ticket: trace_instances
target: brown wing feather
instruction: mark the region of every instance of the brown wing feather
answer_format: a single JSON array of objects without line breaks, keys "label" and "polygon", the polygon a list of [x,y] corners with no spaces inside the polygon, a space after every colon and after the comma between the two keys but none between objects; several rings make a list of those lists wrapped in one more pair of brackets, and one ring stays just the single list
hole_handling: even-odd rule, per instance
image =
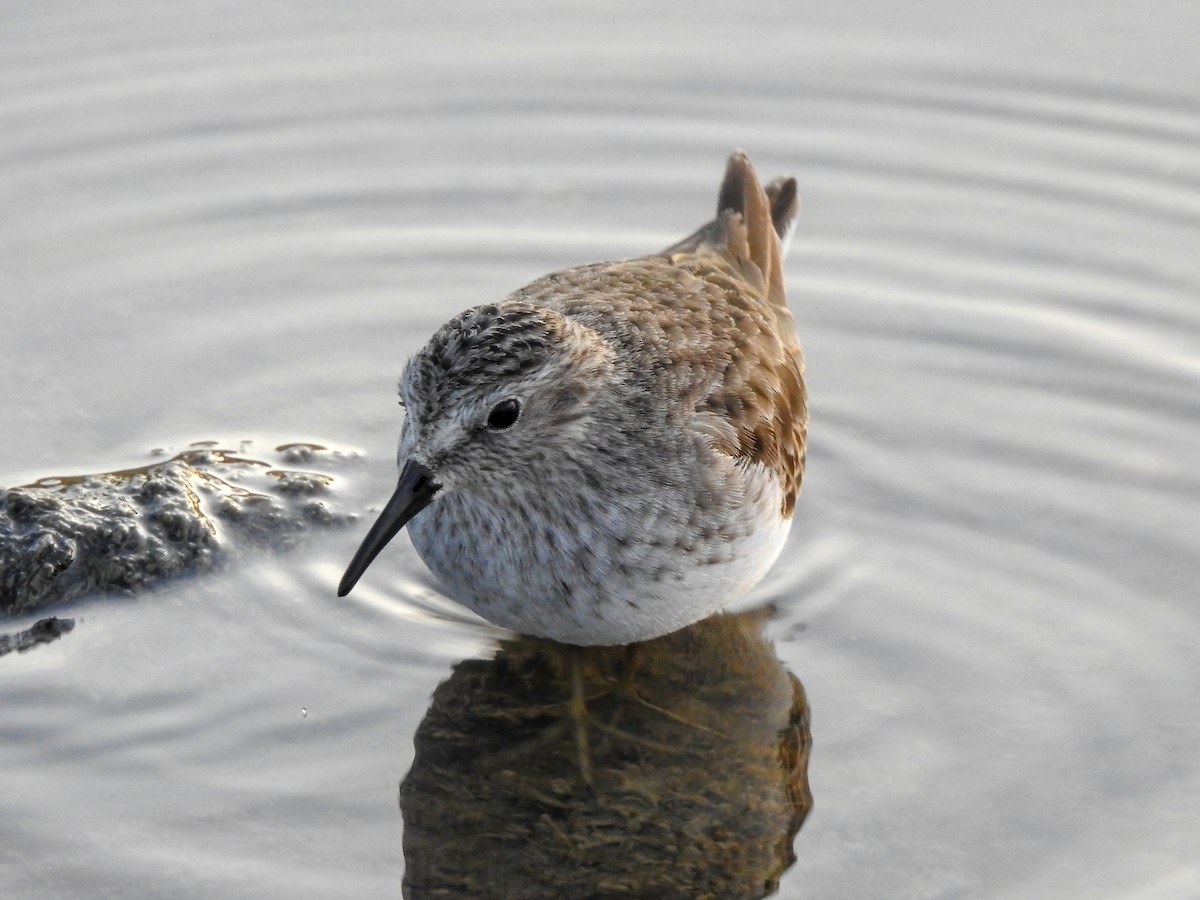
[{"label": "brown wing feather", "polygon": [[[738,150],[730,158],[719,197],[717,218],[692,253],[708,253],[733,263],[752,291],[729,285],[724,293],[731,306],[748,312],[769,304],[774,327],[763,330],[739,328],[745,341],[736,341],[726,370],[699,404],[698,409],[720,415],[735,427],[736,446],[717,447],[742,461],[762,464],[776,473],[784,489],[783,514],[790,517],[800,490],[805,464],[808,413],[801,352],[793,318],[787,306],[782,267],[782,239],[788,236],[798,208],[795,179],[779,179],[764,191],[746,155]],[[693,271],[707,280],[714,280],[714,272]]]}]

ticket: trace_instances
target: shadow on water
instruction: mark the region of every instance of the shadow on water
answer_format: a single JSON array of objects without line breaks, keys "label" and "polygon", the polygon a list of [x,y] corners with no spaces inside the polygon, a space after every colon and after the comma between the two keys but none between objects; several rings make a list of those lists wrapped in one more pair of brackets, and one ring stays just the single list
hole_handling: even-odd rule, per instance
[{"label": "shadow on water", "polygon": [[590,789],[581,778],[574,721],[569,717],[571,649],[550,641],[521,637],[505,642],[491,660],[464,660],[438,688],[415,736],[415,760],[399,791],[404,826],[404,897],[684,897],[757,898],[776,892],[781,874],[794,863],[793,841],[813,804],[806,773],[811,742],[808,705],[801,682],[783,667],[762,632],[762,612],[717,615],[674,634],[632,647],[581,648],[594,785]]}]

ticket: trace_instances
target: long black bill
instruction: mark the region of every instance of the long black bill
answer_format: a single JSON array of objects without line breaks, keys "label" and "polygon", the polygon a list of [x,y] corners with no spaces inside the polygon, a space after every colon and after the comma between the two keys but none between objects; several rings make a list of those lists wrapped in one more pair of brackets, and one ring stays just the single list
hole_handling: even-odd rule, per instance
[{"label": "long black bill", "polygon": [[343,597],[351,590],[377,555],[409,521],[429,504],[441,486],[433,481],[433,472],[419,462],[409,459],[401,472],[397,488],[363,541],[347,569],[338,587],[338,596]]}]

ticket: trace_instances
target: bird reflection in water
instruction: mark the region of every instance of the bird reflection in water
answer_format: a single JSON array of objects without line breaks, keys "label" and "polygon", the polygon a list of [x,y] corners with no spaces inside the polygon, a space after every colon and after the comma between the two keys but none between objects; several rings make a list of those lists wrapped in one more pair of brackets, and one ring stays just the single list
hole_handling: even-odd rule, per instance
[{"label": "bird reflection in water", "polygon": [[[504,643],[491,660],[465,660],[439,688],[415,737],[415,760],[399,791],[404,822],[405,897],[556,897],[757,898],[775,892],[780,875],[794,862],[793,841],[813,803],[806,776],[810,745],[809,710],[801,683],[783,668],[762,632],[763,612],[718,615],[662,638],[629,647],[568,648],[550,641],[520,637]],[[581,653],[590,740],[592,786],[580,777],[576,739],[570,718],[572,653]]]}]

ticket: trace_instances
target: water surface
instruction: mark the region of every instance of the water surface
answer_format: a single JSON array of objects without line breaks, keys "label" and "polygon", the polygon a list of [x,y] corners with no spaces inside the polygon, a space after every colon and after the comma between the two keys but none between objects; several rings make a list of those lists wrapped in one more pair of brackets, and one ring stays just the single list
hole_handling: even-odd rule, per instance
[{"label": "water surface", "polygon": [[[395,381],[405,359],[443,319],[558,267],[658,250],[708,218],[727,152],[744,146],[764,175],[796,174],[805,203],[786,273],[808,360],[813,419],[806,490],[784,558],[747,604],[772,602],[774,652],[804,684],[814,719],[810,779],[815,800],[779,889],[784,897],[1192,897],[1200,894],[1194,837],[1200,825],[1197,572],[1200,416],[1200,12],[1192,5],[923,3],[919,15],[890,3],[659,4],[622,12],[606,4],[443,4],[425,11],[388,3],[134,3],[6,3],[0,14],[0,280],[2,483],[131,467],[198,440],[331,443],[364,454],[336,485],[346,509],[375,510],[394,483]],[[489,656],[497,634],[442,599],[406,541],[397,541],[348,600],[333,589],[361,534],[351,528],[133,598],[92,598],[58,611],[78,622],[59,642],[0,659],[0,872],[11,896],[396,897],[404,869],[397,792],[433,691],[463,657]]]}]

